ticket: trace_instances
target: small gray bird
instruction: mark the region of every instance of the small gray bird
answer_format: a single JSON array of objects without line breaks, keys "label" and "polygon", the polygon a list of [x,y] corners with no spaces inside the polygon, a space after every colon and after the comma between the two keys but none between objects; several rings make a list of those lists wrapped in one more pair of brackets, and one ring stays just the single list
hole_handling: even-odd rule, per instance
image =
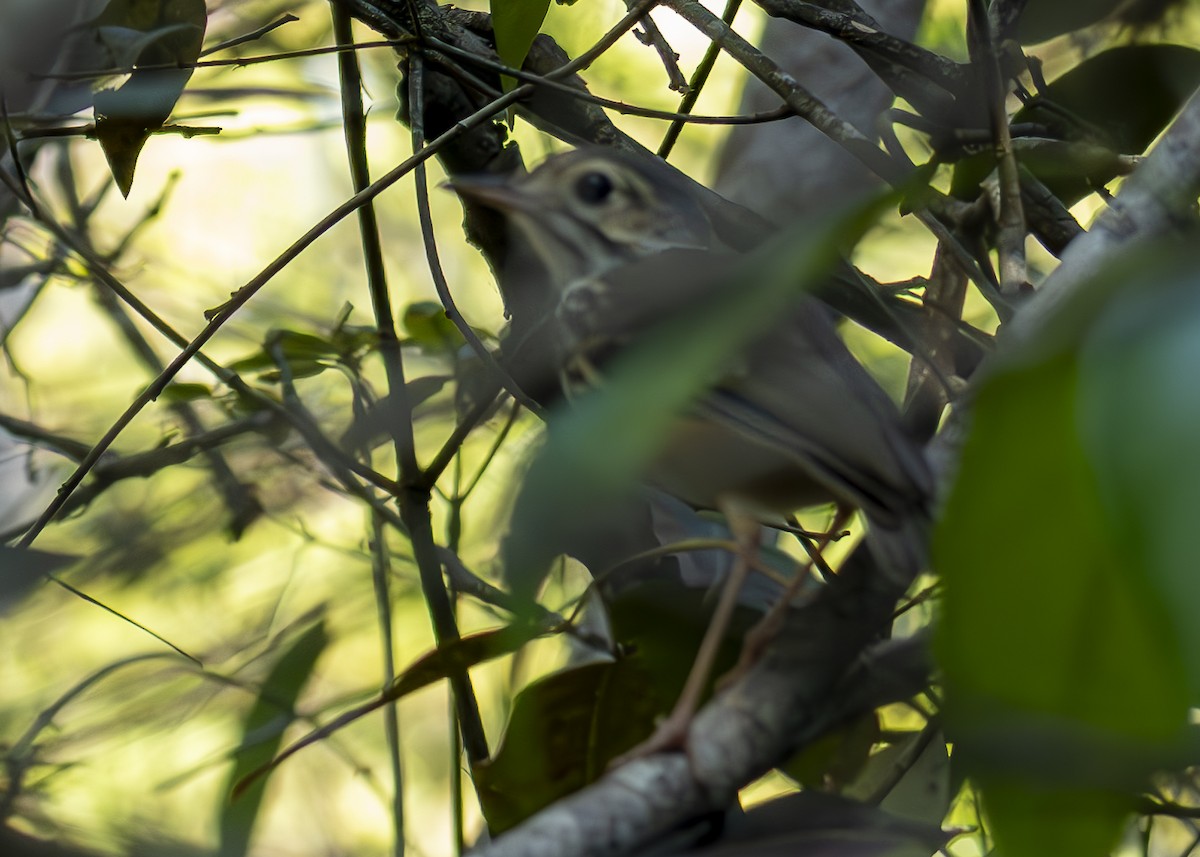
[{"label": "small gray bird", "polygon": [[[693,506],[725,511],[735,532],[758,532],[743,521],[772,520],[801,508],[828,503],[857,507],[866,515],[875,551],[886,573],[912,579],[925,560],[924,534],[933,482],[921,450],[906,432],[894,403],[847,349],[836,332],[829,310],[811,297],[799,296],[788,314],[753,339],[676,422],[646,478]],[[455,180],[452,186],[463,197],[502,212],[532,248],[554,293],[546,319],[523,323],[521,336],[535,344],[528,350],[567,390],[602,379],[605,362],[683,308],[730,287],[738,256],[723,245],[695,193],[681,177],[657,160],[594,147],[553,156],[529,173],[502,179]],[[692,712],[677,712],[645,751],[679,744]],[[740,579],[729,583],[713,624],[717,625],[725,601],[731,610]],[[699,688],[685,704],[694,710]]]}]

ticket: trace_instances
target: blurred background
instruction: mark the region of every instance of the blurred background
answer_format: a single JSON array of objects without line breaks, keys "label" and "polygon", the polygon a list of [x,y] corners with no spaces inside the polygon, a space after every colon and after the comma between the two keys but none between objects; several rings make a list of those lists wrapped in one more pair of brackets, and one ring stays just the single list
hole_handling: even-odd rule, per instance
[{"label": "blurred background", "polygon": [[[444,681],[418,690],[398,703],[398,750],[391,749],[382,713],[368,714],[290,759],[267,779],[261,809],[228,801],[231,783],[295,739],[377,694],[386,681],[385,649],[401,671],[434,647],[410,547],[315,463],[307,444],[268,408],[229,389],[195,361],[124,429],[71,506],[35,540],[45,565],[30,571],[8,552],[0,594],[0,805],[11,828],[111,854],[363,855],[397,853],[393,776],[402,770],[403,848],[430,857],[454,853],[457,812],[468,843],[480,829],[479,808],[463,775]],[[170,123],[205,132],[152,134],[141,151],[128,195],[123,197],[100,145],[77,130],[91,121],[91,76],[72,80],[70,45],[109,4],[46,0],[10,0],[0,10],[5,107],[12,128],[41,111],[59,116],[52,128],[23,134],[20,151],[44,215],[32,216],[5,187],[0,263],[0,530],[11,543],[38,517],[82,457],[179,349],[101,286],[77,256],[90,253],[169,327],[191,339],[228,297],[351,194],[335,56],[290,54],[334,43],[326,2],[208,1],[205,47],[257,32],[257,37],[203,57],[228,63],[198,67],[175,105]],[[349,218],[330,227],[222,327],[203,352],[273,398],[281,398],[278,355],[283,353],[304,407],[327,438],[343,437],[379,393],[384,375],[368,334],[373,324],[357,225]],[[471,434],[438,483],[432,508],[434,533],[490,581],[519,473],[540,433],[537,419],[503,412]],[[409,176],[375,200],[409,379],[449,377],[463,356],[436,305]],[[437,188],[429,194],[439,252],[457,304],[485,342],[495,342],[506,321],[488,266],[464,238],[455,195]],[[367,105],[367,146],[374,176],[411,155],[409,132],[396,121],[396,57],[387,45],[359,50]],[[593,93],[671,111],[679,102],[654,51],[628,35],[585,73]],[[568,647],[553,641],[473,668],[486,734],[496,743],[518,687],[564,663]],[[882,281],[928,275],[935,241],[911,219],[895,215],[877,226],[854,261]],[[572,56],[588,48],[625,10],[611,0],[552,7],[544,27]],[[703,182],[716,181],[727,128],[695,125],[684,132],[671,161]],[[939,0],[920,17],[917,42],[962,59],[963,3]],[[419,459],[434,457],[456,422],[449,387],[418,406],[415,434]],[[851,344],[899,399],[907,370],[906,356],[864,331],[850,331]],[[723,56],[694,110],[709,115],[738,113],[745,74]],[[696,64],[706,45],[693,29],[664,12],[658,22],[686,71]],[[518,120],[513,131],[529,164],[564,147]],[[497,612],[471,598],[457,601],[464,634],[497,626]],[[666,123],[613,115],[619,127],[654,149]],[[1043,56],[1048,70],[1089,47],[1061,38]],[[204,453],[176,462],[162,453],[183,438],[200,438]],[[965,315],[982,330],[995,327],[988,305],[972,297]],[[1190,4],[1174,25],[1173,38],[1195,41],[1195,15]],[[737,21],[751,38],[763,28],[762,13],[748,7]],[[391,566],[380,571],[371,542],[387,539]],[[44,225],[47,216],[71,233],[73,253]],[[376,470],[395,473],[387,446],[374,450]],[[1049,268],[1052,258],[1031,244],[1032,270]],[[1085,223],[1098,204],[1092,197],[1073,210]],[[356,23],[355,40],[377,42],[378,35]],[[763,793],[790,787],[774,776]],[[429,161],[431,187],[443,178]],[[566,575],[564,593],[581,586]]]}]

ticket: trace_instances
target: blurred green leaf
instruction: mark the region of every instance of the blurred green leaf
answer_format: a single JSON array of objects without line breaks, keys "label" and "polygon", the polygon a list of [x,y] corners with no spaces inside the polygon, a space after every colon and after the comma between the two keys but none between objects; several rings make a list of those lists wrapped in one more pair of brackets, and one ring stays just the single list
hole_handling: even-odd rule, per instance
[{"label": "blurred green leaf", "polygon": [[186,382],[171,382],[158,397],[160,401],[171,403],[212,399],[214,393],[211,387],[202,383]]},{"label": "blurred green leaf", "polygon": [[242,725],[242,742],[222,795],[224,805],[218,808],[220,839],[219,854],[223,857],[241,857],[247,853],[254,826],[261,808],[266,786],[266,776],[259,778],[237,793],[233,800],[224,800],[246,775],[268,764],[278,751],[286,729],[296,718],[295,705],[303,689],[310,679],[317,660],[329,643],[323,618],[300,634],[281,654],[264,682],[260,693]]},{"label": "blurred green leaf", "polygon": [[77,561],[80,557],[25,548],[0,545],[0,612],[13,606],[46,577]]},{"label": "blurred green leaf", "polygon": [[339,323],[334,329],[329,340],[339,354],[346,358],[357,356],[370,351],[378,346],[379,336],[376,327]]},{"label": "blurred green leaf", "polygon": [[[1198,672],[1193,618],[1200,602],[1193,575],[1200,558],[1193,536],[1197,465],[1193,439],[1200,431],[1195,396],[1175,396],[1192,372],[1193,337],[1200,328],[1200,302],[1161,299],[1152,310],[1135,308],[1173,279],[1146,254],[1094,284],[1044,326],[1041,339],[994,369],[978,393],[959,473],[934,540],[935,563],[948,585],[938,647],[946,678],[948,725],[957,750],[983,786],[998,846],[1006,853],[1032,855],[1097,854],[1110,849],[1143,781],[1168,755],[1183,731]],[[1194,274],[1187,275],[1187,289],[1194,293]]]},{"label": "blurred green leaf", "polygon": [[[521,68],[528,52],[543,23],[549,8],[549,0],[491,0],[490,8],[497,53],[502,63],[513,68]],[[508,91],[516,85],[516,80],[504,74],[501,79],[503,91]]]},{"label": "blurred green leaf", "polygon": [[409,305],[405,310],[403,316],[403,326],[411,339],[428,350],[435,352],[445,352],[457,350],[465,343],[459,330],[447,316],[441,304],[434,301],[419,301]]},{"label": "blurred green leaf", "polygon": [[1200,362],[1200,291],[1196,287],[1196,270],[1179,277],[1170,277],[1122,292],[1088,334],[1080,357],[1079,406],[1082,444],[1096,467],[1099,498],[1113,526],[1113,535],[1138,559],[1138,568],[1169,614],[1185,661],[1192,705],[1200,703],[1200,628],[1195,619],[1200,603],[1200,544],[1196,539],[1196,511],[1200,509],[1200,392],[1194,373]]},{"label": "blurred green leaf", "polygon": [[1029,0],[1023,10],[1017,26],[1017,38],[1023,44],[1035,44],[1086,27],[1103,19],[1113,12],[1125,0],[1074,0],[1068,3],[1057,0]]},{"label": "blurred green leaf", "polygon": [[335,363],[344,362],[347,356],[342,347],[347,341],[353,344],[361,341],[356,338],[338,340],[306,332],[287,329],[269,331],[264,347],[248,356],[232,362],[229,367],[236,372],[258,372],[263,381],[278,382],[281,377],[276,352],[282,356],[294,378],[310,377],[320,373]]}]

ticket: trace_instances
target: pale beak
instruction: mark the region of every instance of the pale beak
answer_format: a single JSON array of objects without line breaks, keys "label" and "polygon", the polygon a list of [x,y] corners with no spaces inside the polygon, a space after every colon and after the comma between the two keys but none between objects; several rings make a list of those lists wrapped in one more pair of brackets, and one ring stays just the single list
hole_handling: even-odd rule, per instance
[{"label": "pale beak", "polygon": [[483,174],[469,177],[462,177],[446,182],[444,186],[449,187],[465,200],[507,213],[515,211],[535,211],[538,207],[536,200],[522,190],[514,187],[508,182],[506,177]]}]

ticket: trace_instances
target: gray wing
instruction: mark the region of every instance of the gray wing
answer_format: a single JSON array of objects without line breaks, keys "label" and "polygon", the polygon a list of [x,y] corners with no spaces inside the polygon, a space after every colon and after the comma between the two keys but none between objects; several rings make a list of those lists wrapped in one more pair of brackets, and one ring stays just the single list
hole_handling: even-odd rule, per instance
[{"label": "gray wing", "polygon": [[910,509],[923,507],[932,492],[932,477],[921,450],[905,430],[895,404],[840,340],[825,308],[809,299],[800,299],[792,317],[752,344],[722,382],[698,405],[754,438],[787,450],[840,496],[848,496],[882,523]]},{"label": "gray wing", "polygon": [[[792,314],[755,339],[736,359],[722,379],[693,406],[699,417],[719,419],[750,440],[782,450],[834,494],[861,506],[882,525],[916,507],[924,507],[932,491],[932,478],[919,446],[908,436],[894,403],[839,339],[828,309],[811,297],[798,296]],[[708,251],[672,250],[624,266],[597,280],[578,284],[575,299],[559,306],[560,321],[572,329],[594,363],[602,365],[606,356],[632,340],[652,334],[656,325],[736,282],[728,273],[737,263],[737,258]]]}]

